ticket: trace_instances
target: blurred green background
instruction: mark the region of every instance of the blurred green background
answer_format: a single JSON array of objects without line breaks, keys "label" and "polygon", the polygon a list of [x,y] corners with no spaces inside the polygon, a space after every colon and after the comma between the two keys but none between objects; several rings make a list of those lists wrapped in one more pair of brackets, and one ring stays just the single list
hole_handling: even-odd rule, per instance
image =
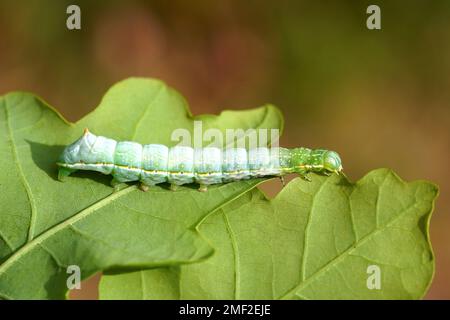
[{"label": "blurred green background", "polygon": [[[342,155],[347,175],[355,181],[374,168],[390,167],[406,180],[427,179],[439,184],[441,191],[431,223],[431,237],[436,257],[436,275],[427,298],[450,299],[450,197],[449,167],[450,149],[450,0],[420,1],[235,1],[231,0],[217,1],[124,1],[0,0],[0,94],[15,90],[31,91],[41,96],[70,120],[75,121],[94,108],[103,94],[113,83],[131,76],[155,77],[164,80],[187,98],[194,114],[218,113],[223,109],[235,109],[256,107],[270,101],[282,110],[287,121],[281,143],[286,146],[324,147],[336,150]],[[366,8],[370,3],[381,6],[382,30],[367,30],[366,25]],[[66,7],[71,4],[80,5],[82,29],[71,31],[66,28]],[[97,298],[96,286],[99,276],[83,282],[83,290],[71,293],[72,298]],[[265,189],[274,194],[279,186],[269,184]]]}]

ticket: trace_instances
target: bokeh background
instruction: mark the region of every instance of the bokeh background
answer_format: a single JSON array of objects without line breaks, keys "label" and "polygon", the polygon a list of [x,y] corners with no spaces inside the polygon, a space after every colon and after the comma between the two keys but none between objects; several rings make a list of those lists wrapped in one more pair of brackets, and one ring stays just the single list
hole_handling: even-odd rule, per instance
[{"label": "bokeh background", "polygon": [[[129,1],[0,0],[0,94],[15,90],[26,90],[36,93],[58,109],[69,120],[75,121],[94,108],[105,91],[116,82],[130,76],[157,77],[179,90],[188,100],[194,114],[217,113],[224,109],[254,108],[270,101],[282,110],[286,118],[285,131],[280,143],[288,147],[297,146],[323,147],[338,150],[344,161],[346,173],[355,181],[374,168],[390,167],[406,180],[427,179],[439,184],[441,192],[431,223],[431,237],[436,257],[436,274],[427,299],[450,299],[450,182],[449,169],[450,147],[450,0],[419,1],[267,1],[259,0],[185,1],[181,0]],[[66,7],[74,3],[81,7],[82,30],[72,32],[66,28]],[[382,30],[367,30],[366,25],[366,8],[370,3],[381,6]],[[72,298],[93,299],[97,297],[98,274],[83,283],[83,290],[70,293]],[[274,195],[279,185],[269,185],[263,187]]]}]

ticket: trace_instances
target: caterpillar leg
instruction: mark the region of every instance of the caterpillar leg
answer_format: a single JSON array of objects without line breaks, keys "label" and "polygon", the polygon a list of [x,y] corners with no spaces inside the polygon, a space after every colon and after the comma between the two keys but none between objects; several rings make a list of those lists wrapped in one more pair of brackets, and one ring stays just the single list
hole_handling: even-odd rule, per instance
[{"label": "caterpillar leg", "polygon": [[68,168],[60,167],[58,171],[58,180],[63,182],[67,176],[68,176],[72,173],[76,171],[76,170]]},{"label": "caterpillar leg", "polygon": [[284,176],[279,176],[281,182],[283,187],[285,187],[286,184],[285,183]]},{"label": "caterpillar leg", "polygon": [[125,184],[124,183],[115,179],[116,178],[113,178],[110,183],[113,188],[114,188],[114,192],[119,191],[121,185]]},{"label": "caterpillar leg", "polygon": [[207,192],[207,185],[203,184],[200,184],[198,191],[203,192]]},{"label": "caterpillar leg", "polygon": [[309,182],[311,182],[312,181],[310,177],[308,176],[306,172],[300,172],[298,173],[300,177],[301,178],[306,181]]},{"label": "caterpillar leg", "polygon": [[177,185],[173,183],[171,183],[170,188],[171,191],[176,191],[178,189],[178,185]]},{"label": "caterpillar leg", "polygon": [[141,182],[139,185],[139,189],[143,191],[143,192],[147,192],[149,190],[149,186]]},{"label": "caterpillar leg", "polygon": [[300,177],[304,180],[308,182],[312,182],[312,180],[309,176],[305,175],[301,175]]}]

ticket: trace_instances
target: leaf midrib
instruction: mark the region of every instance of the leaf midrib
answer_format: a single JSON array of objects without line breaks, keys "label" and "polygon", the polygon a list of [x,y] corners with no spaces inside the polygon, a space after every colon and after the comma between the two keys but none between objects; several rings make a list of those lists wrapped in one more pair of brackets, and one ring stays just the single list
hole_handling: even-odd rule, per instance
[{"label": "leaf midrib", "polygon": [[87,217],[92,213],[98,210],[107,205],[113,201],[135,190],[137,190],[137,186],[133,185],[134,186],[129,186],[119,191],[111,193],[111,194],[75,214],[69,218],[55,225],[41,234],[39,236],[28,242],[7,259],[4,263],[0,265],[0,276],[19,259],[26,254],[36,246],[42,243],[50,237],[63,230],[67,227]]},{"label": "leaf midrib", "polygon": [[381,228],[379,226],[365,236],[351,245],[344,251],[339,255],[334,258],[307,279],[301,282],[296,286],[277,299],[286,299],[295,294],[310,283],[319,276],[323,273],[327,271],[346,257],[353,251],[363,244],[369,239],[374,236],[381,231],[383,231],[388,228],[401,217],[413,207],[415,206],[415,202],[401,212],[393,219],[387,224]]},{"label": "leaf midrib", "polygon": [[235,279],[234,294],[234,299],[239,301],[240,297],[240,265],[239,250],[237,242],[236,237],[231,227],[231,226],[230,222],[226,213],[223,213],[223,217],[226,227],[227,232],[229,235],[232,247],[232,249],[234,257],[234,275]]},{"label": "leaf midrib", "polygon": [[314,193],[307,221],[305,228],[303,246],[303,252],[302,256],[300,274],[301,272],[301,281],[305,281],[306,273],[306,263],[307,263],[306,259],[308,254],[309,248],[308,244],[309,244],[308,238],[311,225],[311,222],[316,203],[317,197],[327,183],[327,182],[331,180],[332,179],[326,179],[320,186],[316,192]]}]

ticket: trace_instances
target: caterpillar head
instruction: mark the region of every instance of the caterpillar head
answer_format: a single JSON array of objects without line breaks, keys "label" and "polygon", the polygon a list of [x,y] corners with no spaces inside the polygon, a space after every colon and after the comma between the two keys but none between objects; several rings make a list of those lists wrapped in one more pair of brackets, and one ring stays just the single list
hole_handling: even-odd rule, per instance
[{"label": "caterpillar head", "polygon": [[336,173],[338,174],[342,174],[343,170],[342,163],[340,157],[337,152],[331,151],[326,151],[323,155],[323,166],[326,171]]}]

